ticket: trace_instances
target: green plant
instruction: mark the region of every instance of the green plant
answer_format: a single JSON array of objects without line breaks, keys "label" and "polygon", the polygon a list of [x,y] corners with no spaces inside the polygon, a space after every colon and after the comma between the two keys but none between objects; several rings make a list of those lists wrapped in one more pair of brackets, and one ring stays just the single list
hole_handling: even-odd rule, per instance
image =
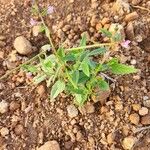
[{"label": "green plant", "polygon": [[[117,28],[114,33],[112,33],[105,29],[101,29],[101,33],[108,38],[110,42],[106,43],[87,45],[86,36],[83,34],[79,47],[71,48],[67,49],[60,47],[56,50],[52,42],[50,35],[50,31],[43,20],[43,16],[47,14],[45,9],[41,12],[36,2],[32,10],[34,14],[38,14],[42,21],[41,26],[41,31],[45,33],[49,40],[50,44],[44,45],[41,49],[42,51],[35,57],[39,59],[39,61],[36,61],[36,64],[31,62],[20,65],[25,71],[29,72],[34,76],[33,81],[34,84],[38,84],[45,81],[48,88],[51,89],[50,94],[50,101],[54,101],[59,94],[63,92],[70,94],[74,97],[74,102],[80,106],[84,104],[91,96],[95,94],[95,89],[98,88],[101,90],[109,90],[109,85],[100,73],[105,73],[109,72],[114,74],[121,75],[132,73],[134,73],[137,71],[134,67],[122,64],[115,58],[110,59],[111,51],[122,42],[122,38],[120,33]],[[52,48],[52,54],[48,55],[47,52]]]}]

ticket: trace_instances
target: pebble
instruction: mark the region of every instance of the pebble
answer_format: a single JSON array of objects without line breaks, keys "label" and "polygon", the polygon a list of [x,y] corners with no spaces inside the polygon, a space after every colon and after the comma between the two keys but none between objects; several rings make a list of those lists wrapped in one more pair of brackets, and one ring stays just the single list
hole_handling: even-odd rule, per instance
[{"label": "pebble", "polygon": [[132,59],[130,63],[132,64],[130,65],[136,65],[136,63],[137,63],[135,59]]},{"label": "pebble", "polygon": [[94,15],[93,15],[90,21],[91,26],[94,27],[95,27],[98,22],[98,20],[96,16]]},{"label": "pebble", "polygon": [[16,135],[21,135],[22,134],[24,129],[23,125],[19,124],[15,127],[14,131]]},{"label": "pebble", "polygon": [[138,5],[142,0],[132,0],[132,4],[134,5]]},{"label": "pebble", "polygon": [[81,131],[78,131],[76,135],[76,139],[77,141],[81,141],[83,139],[83,135],[82,135]]},{"label": "pebble", "polygon": [[72,118],[77,116],[78,114],[78,109],[73,105],[68,105],[67,108],[68,116]]},{"label": "pebble", "polygon": [[54,140],[53,141],[49,141],[47,142],[39,148],[36,149],[38,150],[60,150],[60,147],[58,142]]},{"label": "pebble", "polygon": [[2,41],[6,39],[6,37],[2,35],[0,35],[0,41]]},{"label": "pebble", "polygon": [[131,122],[132,123],[136,125],[138,125],[140,120],[140,118],[138,114],[134,113],[130,115],[129,118],[129,119]]},{"label": "pebble", "polygon": [[125,21],[128,22],[136,20],[139,16],[136,11],[134,12],[133,12],[125,16]]},{"label": "pebble", "polygon": [[6,44],[4,41],[0,41],[0,47],[4,47]]},{"label": "pebble", "polygon": [[126,31],[125,32],[128,39],[132,41],[133,39],[134,41],[134,37],[135,37],[133,23],[132,22],[128,23],[128,24],[126,28]]},{"label": "pebble", "polygon": [[145,50],[146,52],[150,52],[150,37],[148,37],[140,43],[142,46],[144,51]]},{"label": "pebble", "polygon": [[73,144],[73,142],[72,141],[68,141],[64,143],[66,144],[64,145],[66,150],[70,150],[72,148]]},{"label": "pebble", "polygon": [[150,115],[146,115],[141,118],[141,123],[144,125],[150,125]]},{"label": "pebble", "polygon": [[136,138],[132,136],[130,136],[125,138],[124,139],[122,145],[125,149],[130,150],[132,149],[136,141]]},{"label": "pebble", "polygon": [[111,133],[107,135],[107,140],[108,144],[112,144],[114,142],[115,138],[114,134],[112,133]]},{"label": "pebble", "polygon": [[3,137],[4,137],[9,134],[9,132],[8,128],[4,127],[0,130],[0,132],[2,136]]},{"label": "pebble", "polygon": [[105,18],[102,19],[101,24],[104,25],[110,23],[110,19],[105,17]]},{"label": "pebble", "polygon": [[144,100],[143,102],[144,106],[150,108],[150,100]]},{"label": "pebble", "polygon": [[132,104],[132,107],[134,111],[139,111],[141,109],[141,105],[139,104]]},{"label": "pebble", "polygon": [[23,36],[20,36],[16,38],[14,42],[14,47],[17,51],[19,54],[23,55],[27,55],[32,53],[32,46],[30,42]]},{"label": "pebble", "polygon": [[18,102],[14,101],[12,101],[9,106],[9,108],[11,111],[15,111],[15,110],[19,109],[20,105]]},{"label": "pebble", "polygon": [[148,114],[148,109],[149,108],[143,107],[139,110],[139,114],[142,116],[144,116]]},{"label": "pebble", "polygon": [[40,96],[44,96],[43,95],[46,91],[45,86],[43,85],[39,85],[37,88],[37,92]]},{"label": "pebble", "polygon": [[0,58],[3,59],[4,59],[4,52],[0,51]]},{"label": "pebble", "polygon": [[41,26],[39,25],[35,25],[37,26],[33,26],[32,31],[33,36],[36,36],[34,37],[38,36],[41,31]]},{"label": "pebble", "polygon": [[4,100],[3,99],[0,103],[0,113],[3,114],[7,112],[8,110],[8,103]]}]

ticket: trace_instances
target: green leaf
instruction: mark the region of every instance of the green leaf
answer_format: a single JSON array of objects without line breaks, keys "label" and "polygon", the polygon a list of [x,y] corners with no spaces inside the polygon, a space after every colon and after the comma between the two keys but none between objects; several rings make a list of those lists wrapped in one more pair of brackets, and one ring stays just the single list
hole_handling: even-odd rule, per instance
[{"label": "green leaf", "polygon": [[64,48],[60,47],[57,51],[57,54],[61,60],[64,60],[65,55]]},{"label": "green leaf", "polygon": [[41,49],[45,51],[47,51],[48,49],[48,52],[51,48],[51,45],[49,44],[47,44],[41,47]]},{"label": "green leaf", "polygon": [[98,85],[101,90],[106,91],[104,90],[109,90],[109,84],[105,81],[103,79],[99,79],[101,80],[98,80]]},{"label": "green leaf", "polygon": [[77,70],[73,72],[72,77],[73,82],[77,85],[77,84],[79,80],[79,71]]},{"label": "green leaf", "polygon": [[86,46],[86,34],[84,34],[83,33],[82,38],[80,42],[80,46]]},{"label": "green leaf", "polygon": [[43,75],[38,75],[33,78],[34,83],[37,84],[38,84],[45,80],[47,76],[45,74]]},{"label": "green leaf", "polygon": [[41,13],[42,16],[46,16],[47,14],[47,8],[44,8]]},{"label": "green leaf", "polygon": [[65,90],[65,82],[61,80],[57,80],[59,81],[56,81],[54,85],[52,87],[51,94],[50,98],[51,96],[51,100],[53,100],[61,93]]},{"label": "green leaf", "polygon": [[75,98],[75,104],[78,104],[76,105],[82,106],[87,100],[88,99],[88,95],[86,94],[74,94]]},{"label": "green leaf", "polygon": [[23,70],[24,70],[28,72],[35,73],[37,72],[37,68],[35,66],[31,65],[24,65],[22,66]]},{"label": "green leaf", "polygon": [[38,13],[38,6],[35,4],[33,4],[31,9],[31,13],[35,15],[39,14]]},{"label": "green leaf", "polygon": [[122,37],[120,33],[116,32],[114,36],[112,38],[114,42],[118,42],[122,40]]},{"label": "green leaf", "polygon": [[103,28],[99,30],[101,31],[99,32],[102,32],[102,34],[105,34],[103,35],[109,38],[113,37],[112,36],[112,33],[107,30],[108,29]]},{"label": "green leaf", "polygon": [[91,68],[91,69],[95,69],[98,64],[98,63],[90,59],[89,59],[88,63]]},{"label": "green leaf", "polygon": [[106,48],[102,47],[103,48],[99,48],[92,51],[87,55],[91,56],[94,56],[104,54],[106,52]]},{"label": "green leaf", "polygon": [[64,61],[68,62],[69,61],[75,61],[76,59],[75,55],[70,53],[68,54],[64,57]]},{"label": "green leaf", "polygon": [[42,23],[40,26],[40,30],[41,34],[43,32],[45,32],[45,27]]},{"label": "green leaf", "polygon": [[81,66],[81,68],[84,73],[89,77],[90,76],[89,63],[88,65],[89,59],[87,57],[82,61]]},{"label": "green leaf", "polygon": [[89,80],[89,76],[88,78],[83,72],[80,72],[79,75],[79,79],[78,83],[80,84],[84,84]]},{"label": "green leaf", "polygon": [[118,63],[119,62],[115,59],[111,60],[108,64],[108,65],[110,68],[111,72],[118,75],[122,75],[126,74],[135,73],[137,72],[137,69],[136,69],[132,66],[127,65]]}]

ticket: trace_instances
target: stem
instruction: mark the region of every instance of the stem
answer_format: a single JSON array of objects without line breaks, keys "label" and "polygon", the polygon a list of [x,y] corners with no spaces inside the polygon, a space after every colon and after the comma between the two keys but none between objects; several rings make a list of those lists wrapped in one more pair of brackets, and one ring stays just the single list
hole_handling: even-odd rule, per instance
[{"label": "stem", "polygon": [[136,6],[132,5],[133,8],[135,8],[143,10],[150,12],[150,9],[140,6]]},{"label": "stem", "polygon": [[71,48],[65,49],[66,52],[74,50],[87,49],[99,47],[104,46],[111,46],[118,43],[115,42],[111,42],[113,43],[100,43],[102,44],[99,43],[97,44],[84,46]]},{"label": "stem", "polygon": [[22,66],[30,63],[38,58],[40,58],[38,57],[45,53],[45,51],[43,51],[41,52],[29,60],[15,68],[7,72],[7,73],[0,77],[0,81],[1,80],[5,78],[14,72],[20,69]]}]

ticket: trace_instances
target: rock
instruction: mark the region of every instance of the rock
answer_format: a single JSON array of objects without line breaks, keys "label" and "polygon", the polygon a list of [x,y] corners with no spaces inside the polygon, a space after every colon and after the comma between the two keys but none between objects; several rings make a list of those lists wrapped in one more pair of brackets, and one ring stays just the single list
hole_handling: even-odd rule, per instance
[{"label": "rock", "polygon": [[134,111],[139,111],[141,109],[141,105],[139,104],[132,104],[132,107]]},{"label": "rock", "polygon": [[114,142],[115,138],[114,134],[112,133],[111,133],[107,135],[107,140],[108,144],[112,144]]},{"label": "rock", "polygon": [[138,5],[142,0],[132,0],[132,4],[134,5]]},{"label": "rock", "polygon": [[63,39],[65,38],[65,36],[64,32],[60,29],[58,29],[57,34],[58,38]]},{"label": "rock", "polygon": [[66,150],[70,150],[72,148],[73,144],[73,142],[72,141],[68,141],[64,143],[66,144],[64,145]]},{"label": "rock", "polygon": [[33,36],[38,36],[41,31],[41,26],[39,25],[35,25],[37,26],[33,26],[32,31]]},{"label": "rock", "polygon": [[76,139],[77,141],[81,141],[83,139],[83,135],[82,135],[81,131],[78,131],[76,135]]},{"label": "rock", "polygon": [[32,53],[32,46],[30,42],[23,36],[20,36],[16,38],[14,42],[14,47],[17,51],[19,54],[23,55],[27,55]]},{"label": "rock", "polygon": [[91,26],[94,27],[95,27],[98,22],[97,16],[93,15],[90,21]]},{"label": "rock", "polygon": [[145,50],[146,52],[150,52],[150,37],[147,38],[140,43],[144,51]]},{"label": "rock", "polygon": [[8,103],[4,100],[3,99],[0,103],[0,113],[2,114],[7,112],[8,110]]},{"label": "rock", "polygon": [[3,59],[4,59],[4,52],[0,51],[0,58]]},{"label": "rock", "polygon": [[137,61],[134,59],[132,59],[130,63],[132,64],[130,65],[136,65]]},{"label": "rock", "polygon": [[100,31],[101,28],[102,30],[102,25],[103,24],[99,23],[97,24],[96,25],[96,30],[99,31]]},{"label": "rock", "polygon": [[124,149],[129,150],[131,150],[134,145],[136,141],[136,138],[132,136],[130,136],[125,138],[124,139],[122,145],[124,148]]},{"label": "rock", "polygon": [[136,125],[138,125],[140,120],[140,118],[138,114],[134,113],[135,114],[131,114],[129,117],[129,119],[131,122],[132,123]]},{"label": "rock", "polygon": [[0,35],[0,41],[4,41],[6,38],[6,36]]},{"label": "rock", "polygon": [[102,19],[101,23],[102,25],[109,24],[110,23],[110,19],[105,17],[105,18]]},{"label": "rock", "polygon": [[133,23],[131,22],[129,23],[128,24],[125,31],[127,38],[128,39],[132,41],[133,39],[134,41],[134,37],[135,37]]},{"label": "rock", "polygon": [[139,16],[136,11],[134,12],[133,12],[125,16],[125,21],[128,22],[136,20]]},{"label": "rock", "polygon": [[9,132],[8,128],[4,127],[0,130],[0,132],[2,136],[3,137],[4,137],[9,134]]},{"label": "rock", "polygon": [[36,150],[60,150],[60,147],[57,141],[53,140],[54,141],[49,141],[47,142],[39,148]]},{"label": "rock", "polygon": [[37,93],[41,96],[43,96],[45,94],[46,90],[44,85],[39,85],[37,88]]},{"label": "rock", "polygon": [[141,123],[144,125],[150,125],[150,115],[146,115],[141,118]]},{"label": "rock", "polygon": [[70,30],[71,28],[71,26],[69,25],[65,25],[62,29],[62,31],[66,32]]},{"label": "rock", "polygon": [[94,113],[95,112],[95,108],[93,104],[89,102],[88,102],[83,106],[79,107],[79,111],[82,112],[80,113],[85,115],[86,113],[89,114]]},{"label": "rock", "polygon": [[92,100],[96,103],[96,102],[100,101],[100,102],[102,105],[105,104],[105,103],[107,99],[110,95],[110,90],[103,91],[103,90],[96,89],[95,91],[96,95],[92,96]]},{"label": "rock", "polygon": [[139,114],[142,116],[144,116],[148,114],[148,109],[145,107],[143,107],[139,110]]},{"label": "rock", "polygon": [[67,108],[68,116],[72,118],[77,116],[78,115],[78,111],[76,107],[73,105],[68,105]]},{"label": "rock", "polygon": [[150,108],[150,100],[144,100],[143,102],[144,106]]},{"label": "rock", "polygon": [[16,135],[21,135],[22,134],[24,129],[23,125],[19,124],[15,127],[14,131]]},{"label": "rock", "polygon": [[0,41],[0,47],[4,47],[6,44],[4,41]]},{"label": "rock", "polygon": [[13,100],[10,104],[9,108],[11,111],[15,111],[15,110],[19,109],[20,105],[18,102],[14,101]]}]

